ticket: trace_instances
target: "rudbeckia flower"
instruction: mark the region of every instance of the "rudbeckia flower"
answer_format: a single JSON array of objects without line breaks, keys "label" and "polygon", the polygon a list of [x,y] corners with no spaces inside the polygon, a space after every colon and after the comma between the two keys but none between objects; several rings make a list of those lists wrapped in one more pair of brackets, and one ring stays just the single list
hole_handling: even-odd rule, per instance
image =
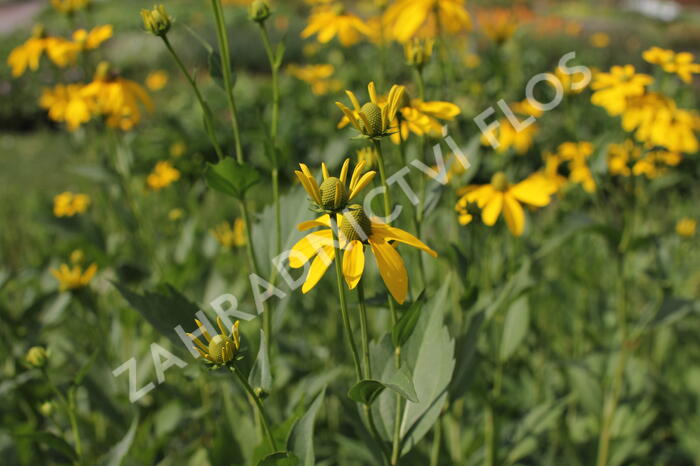
[{"label": "rudbeckia flower", "polygon": [[[514,127],[508,118],[500,118],[498,127],[494,131],[494,136],[498,142],[497,153],[503,153],[512,147],[518,155],[524,155],[532,147],[535,135],[539,132],[539,125],[535,123],[530,124],[526,127],[519,130]],[[531,116],[538,118],[542,115],[543,111],[525,101],[511,104],[511,110],[523,120]],[[483,145],[491,145],[490,139],[483,133],[480,140]]]},{"label": "rudbeckia flower", "polygon": [[440,137],[442,133],[442,124],[440,120],[445,121],[451,121],[462,112],[458,106],[452,103],[444,101],[431,101],[425,102],[420,99],[410,99],[406,98],[401,100],[405,105],[400,108],[397,114],[397,126],[400,127],[400,136],[398,132],[391,135],[391,139],[395,144],[399,144],[401,139],[406,140],[411,132],[419,136],[426,135],[433,137]]},{"label": "rudbeckia flower", "polygon": [[217,242],[226,248],[240,247],[245,245],[247,240],[246,241],[245,223],[242,218],[237,218],[234,222],[230,223],[225,221],[215,227],[215,228],[211,230],[211,234],[216,238]]},{"label": "rudbeckia flower", "polygon": [[556,190],[554,184],[547,181],[543,176],[533,175],[515,185],[511,185],[503,172],[497,172],[492,178],[490,184],[469,186],[461,191],[463,195],[457,203],[457,207],[466,209],[469,203],[476,203],[481,210],[481,216],[483,223],[488,226],[493,226],[502,212],[508,228],[513,235],[520,236],[524,232],[525,218],[524,211],[521,203],[536,207],[543,207],[551,203],[551,196]]},{"label": "rudbeckia flower", "polygon": [[370,82],[368,86],[368,90],[370,101],[361,106],[355,94],[348,90],[346,92],[353,106],[352,110],[340,102],[335,103],[343,112],[349,122],[364,136],[371,139],[379,139],[385,136],[392,134],[392,124],[395,120],[396,114],[399,108],[405,89],[403,86],[393,85],[390,90],[385,102],[380,101],[377,95],[374,82]]},{"label": "rudbeckia flower", "polygon": [[687,238],[691,237],[695,235],[696,231],[697,222],[693,219],[686,217],[679,220],[676,224],[676,233],[680,236]]},{"label": "rudbeckia flower", "polygon": [[75,131],[83,124],[90,120],[93,112],[93,104],[91,100],[84,97],[82,93],[83,85],[79,84],[73,84],[65,85],[59,84],[51,89],[44,89],[39,102],[41,107],[48,110],[48,115],[51,120],[58,122],[65,122],[69,131]]},{"label": "rudbeckia flower", "polygon": [[198,353],[210,363],[217,365],[222,365],[231,361],[236,357],[241,345],[240,339],[239,326],[240,322],[236,320],[231,329],[231,334],[227,336],[227,332],[220,317],[217,317],[217,324],[221,333],[217,334],[212,337],[201,322],[195,318],[195,321],[201,334],[205,339],[207,343],[206,345],[191,333],[187,334],[192,340]]},{"label": "rudbeckia flower", "polygon": [[690,84],[694,74],[700,73],[700,64],[694,62],[694,54],[687,52],[683,52],[677,53],[671,50],[662,49],[658,47],[653,47],[643,52],[644,61],[660,66],[665,72],[677,74],[685,83]]},{"label": "rudbeckia flower", "polygon": [[164,188],[176,181],[180,178],[180,173],[177,169],[173,167],[171,163],[167,161],[159,161],[156,165],[153,171],[147,176],[147,184],[149,188],[156,191]]},{"label": "rudbeckia flower", "polygon": [[73,32],[73,40],[78,46],[84,50],[90,50],[97,49],[101,44],[109,39],[113,36],[113,25],[99,25],[101,26],[96,26],[89,31],[83,29],[79,29]]},{"label": "rudbeckia flower", "polygon": [[53,212],[56,217],[71,217],[77,214],[81,214],[85,212],[91,203],[91,199],[88,195],[80,193],[74,193],[66,191],[55,196],[54,199],[54,205]]},{"label": "rudbeckia flower", "polygon": [[384,18],[390,29],[391,34],[398,42],[405,42],[415,36],[426,37],[436,37],[438,32],[437,27],[437,20],[446,33],[454,34],[461,31],[465,31],[471,29],[471,18],[465,7],[463,0],[398,0],[387,8]]},{"label": "rudbeckia flower", "polygon": [[347,47],[359,42],[362,36],[368,36],[371,32],[369,28],[360,18],[353,14],[346,12],[342,4],[336,4],[334,5],[322,5],[315,8],[309,18],[309,22],[305,29],[301,32],[301,37],[305,39],[315,34],[317,35],[317,41],[321,43],[326,43],[330,41],[337,35],[342,45]]},{"label": "rudbeckia flower", "polygon": [[[397,251],[394,242],[406,244],[422,250],[437,258],[437,253],[408,232],[367,217],[360,205],[354,204],[341,214],[336,214],[335,224],[339,226],[339,249],[343,250],[342,265],[343,276],[349,288],[354,289],[362,277],[365,267],[365,246],[369,246],[376,260],[381,277],[390,293],[400,305],[405,301],[408,290],[408,275],[403,260]],[[291,250],[290,266],[294,268],[303,267],[309,260],[313,259],[308,275],[302,287],[302,292],[306,293],[318,283],[335,257],[335,252],[330,216],[326,214],[317,219],[299,224],[298,229],[303,231],[316,227],[323,227],[323,229],[310,233],[294,245]]]},{"label": "rudbeckia flower", "polygon": [[97,265],[93,263],[84,271],[80,265],[73,265],[72,267],[66,264],[61,264],[59,268],[51,270],[51,273],[59,283],[59,289],[62,291],[67,291],[76,290],[87,286],[94,276],[97,271]]},{"label": "rudbeckia flower", "polygon": [[628,98],[641,96],[645,93],[646,87],[653,82],[653,78],[645,74],[637,74],[633,65],[626,65],[624,66],[613,66],[608,73],[599,72],[594,74],[593,82],[591,84],[591,88],[595,91],[591,97],[591,102],[596,105],[603,107],[612,116],[621,115],[627,107]]},{"label": "rudbeckia flower", "polygon": [[342,166],[339,178],[331,177],[325,164],[322,164],[322,172],[323,180],[320,186],[305,164],[300,163],[300,170],[295,170],[295,174],[302,185],[320,211],[336,212],[345,208],[348,202],[355,198],[363,188],[367,186],[376,175],[376,171],[362,172],[366,164],[363,160],[357,164],[351,177],[349,185],[345,187],[350,160],[346,159]]},{"label": "rudbeckia flower", "polygon": [[330,79],[335,70],[334,66],[330,64],[323,64],[299,66],[294,64],[289,64],[286,69],[287,73],[300,80],[305,82],[311,86],[312,92],[316,95],[323,95],[332,90],[335,91],[341,89],[342,84],[338,79]]},{"label": "rudbeckia flower", "polygon": [[52,6],[58,11],[65,14],[72,14],[76,11],[87,8],[90,4],[91,0],[51,0]]}]

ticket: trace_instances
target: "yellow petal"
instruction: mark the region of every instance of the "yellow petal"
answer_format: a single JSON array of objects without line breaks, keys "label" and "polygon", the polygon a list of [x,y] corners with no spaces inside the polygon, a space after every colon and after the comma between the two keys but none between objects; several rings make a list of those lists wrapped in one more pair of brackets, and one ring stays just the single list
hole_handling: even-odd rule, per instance
[{"label": "yellow petal", "polygon": [[547,184],[536,178],[531,177],[513,186],[508,192],[519,201],[535,206],[540,207],[548,205],[551,200],[550,196],[551,190]]},{"label": "yellow petal", "polygon": [[359,112],[361,107],[358,100],[352,91],[346,90],[346,93],[350,100],[356,112]]},{"label": "yellow petal", "polygon": [[523,234],[525,219],[522,207],[514,197],[507,193],[504,196],[504,217],[509,229],[514,236],[519,236]]},{"label": "yellow petal", "polygon": [[322,173],[323,179],[324,181],[328,179],[330,176],[326,165],[325,162],[322,162]]},{"label": "yellow petal", "polygon": [[333,244],[332,231],[330,229],[314,232],[309,234],[297,242],[290,250],[289,261],[290,267],[294,268],[298,268],[302,267],[322,248]]},{"label": "yellow petal", "polygon": [[306,293],[314,287],[320,280],[335,257],[335,252],[333,246],[324,246],[321,251],[313,261],[306,279],[302,287],[302,293]]},{"label": "yellow petal", "polygon": [[369,184],[376,175],[376,171],[371,171],[366,173],[357,181],[356,185],[352,188],[349,196],[349,200],[351,200],[363,189]]},{"label": "yellow petal", "polygon": [[339,178],[342,184],[346,183],[347,174],[349,166],[350,160],[346,159],[343,164],[341,170]]},{"label": "yellow petal", "polygon": [[495,192],[493,196],[484,207],[482,213],[482,220],[486,225],[491,226],[495,224],[502,209],[503,203],[503,192]]},{"label": "yellow petal", "polygon": [[328,214],[325,214],[320,217],[314,220],[302,222],[297,226],[298,230],[303,231],[307,230],[311,228],[320,226],[323,227],[330,227],[330,218]]},{"label": "yellow petal", "polygon": [[370,99],[371,102],[378,105],[378,101],[376,92],[376,88],[374,83],[373,81],[368,84],[368,91]]},{"label": "yellow petal", "polygon": [[205,338],[209,343],[211,341],[211,337],[207,330],[199,320],[195,319],[195,322],[199,329],[201,334],[205,337]]},{"label": "yellow petal", "polygon": [[405,301],[408,288],[408,276],[402,258],[390,243],[382,242],[375,242],[370,239],[370,244],[377,263],[380,274],[389,291],[396,301],[401,304]]},{"label": "yellow petal", "polygon": [[384,224],[372,221],[372,239],[376,239],[382,241],[394,240],[414,247],[422,250],[434,257],[437,257],[437,253],[413,235],[403,230]]},{"label": "yellow petal", "polygon": [[363,244],[359,240],[354,240],[349,243],[343,255],[343,274],[347,284],[350,289],[354,289],[359,282],[363,274],[365,261],[364,248]]}]

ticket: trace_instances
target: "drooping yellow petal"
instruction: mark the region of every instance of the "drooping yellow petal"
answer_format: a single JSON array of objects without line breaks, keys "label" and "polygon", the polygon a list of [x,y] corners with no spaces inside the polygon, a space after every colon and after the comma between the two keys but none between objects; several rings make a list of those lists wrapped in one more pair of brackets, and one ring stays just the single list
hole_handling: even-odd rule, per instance
[{"label": "drooping yellow petal", "polygon": [[535,206],[540,207],[550,204],[552,191],[547,183],[537,178],[530,177],[510,188],[509,193],[519,201]]},{"label": "drooping yellow petal", "polygon": [[359,240],[354,240],[349,243],[343,254],[343,274],[347,284],[350,289],[354,289],[359,282],[363,274],[365,261],[364,248],[363,244]]},{"label": "drooping yellow petal", "polygon": [[333,244],[332,231],[329,229],[315,232],[309,234],[300,240],[290,249],[289,258],[290,267],[295,268],[303,267],[312,257],[316,255],[321,248]]},{"label": "drooping yellow petal", "polygon": [[403,260],[396,250],[389,243],[383,242],[375,242],[370,239],[369,243],[375,256],[380,274],[387,288],[396,301],[401,304],[405,301],[408,289],[408,277]]},{"label": "drooping yellow petal", "polygon": [[306,293],[314,287],[320,280],[323,276],[333,260],[335,256],[335,252],[333,246],[324,246],[320,251],[320,252],[313,261],[306,279],[302,287],[302,293]]},{"label": "drooping yellow petal", "polygon": [[372,224],[372,233],[371,238],[381,241],[385,241],[394,240],[414,247],[422,250],[434,257],[437,257],[437,253],[413,235],[401,229],[393,227],[389,225],[373,221]]},{"label": "drooping yellow petal", "polygon": [[325,214],[316,219],[299,223],[297,227],[299,231],[304,231],[314,227],[319,227],[317,226],[326,227],[330,227],[330,216],[327,214]]},{"label": "drooping yellow petal", "polygon": [[515,198],[508,193],[504,193],[504,204],[503,209],[506,222],[509,229],[514,236],[521,236],[523,232],[525,221],[523,208]]},{"label": "drooping yellow petal", "polygon": [[493,196],[484,207],[482,211],[482,220],[486,225],[491,226],[495,224],[502,209],[503,205],[503,197],[504,197],[502,192],[496,191]]}]

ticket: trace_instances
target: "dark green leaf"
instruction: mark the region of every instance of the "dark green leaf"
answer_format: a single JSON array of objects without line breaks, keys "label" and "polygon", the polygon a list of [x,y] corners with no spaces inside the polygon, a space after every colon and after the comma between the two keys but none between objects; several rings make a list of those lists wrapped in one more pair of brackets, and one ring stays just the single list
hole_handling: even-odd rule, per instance
[{"label": "dark green leaf", "polygon": [[287,448],[295,454],[300,460],[300,466],[313,466],[316,464],[313,440],[314,438],[314,427],[315,419],[324,399],[326,389],[325,388],[319,393],[311,404],[308,410],[293,428],[291,435],[287,444]]},{"label": "dark green leaf", "polygon": [[267,347],[267,340],[264,331],[260,329],[260,346],[257,357],[249,376],[249,383],[255,388],[259,388],[269,393],[272,383],[270,368],[270,362]]},{"label": "dark green leaf", "polygon": [[369,380],[363,380],[352,386],[348,392],[348,397],[356,402],[368,405],[372,404],[380,393],[387,387],[379,381],[367,379]]},{"label": "dark green leaf", "polygon": [[401,316],[392,329],[392,340],[395,347],[403,346],[413,332],[420,316],[420,312],[423,305],[424,292],[422,291],[406,312]]},{"label": "dark green leaf", "polygon": [[240,164],[232,158],[227,158],[214,165],[209,163],[205,175],[206,181],[210,188],[228,195],[242,199],[248,189],[260,181],[260,176],[254,168],[246,163]]},{"label": "dark green leaf", "polygon": [[261,460],[258,464],[258,466],[299,466],[299,460],[293,453],[287,452],[276,452],[267,456]]}]

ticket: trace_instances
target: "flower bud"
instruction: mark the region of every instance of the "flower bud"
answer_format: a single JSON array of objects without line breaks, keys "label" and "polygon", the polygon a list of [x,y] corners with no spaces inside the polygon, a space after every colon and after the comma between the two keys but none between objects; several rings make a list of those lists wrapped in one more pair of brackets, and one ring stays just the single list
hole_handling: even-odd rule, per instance
[{"label": "flower bud", "polygon": [[343,183],[337,177],[329,177],[321,183],[319,188],[321,193],[322,205],[323,208],[329,210],[337,210],[344,207],[348,200],[348,193]]},{"label": "flower bud", "polygon": [[340,229],[345,239],[349,242],[355,240],[365,241],[372,233],[371,222],[370,220],[364,212],[363,208],[358,204],[349,205],[347,210],[343,212],[343,218],[340,225]]},{"label": "flower bud", "polygon": [[29,349],[25,357],[26,362],[31,366],[35,368],[41,368],[45,366],[48,358],[48,354],[45,348],[39,346],[35,346]]},{"label": "flower bud", "polygon": [[408,42],[404,45],[404,51],[406,62],[409,66],[414,66],[418,68],[421,68],[427,64],[432,56],[434,41],[429,39],[422,39],[414,38],[412,41]]},{"label": "flower bud", "polygon": [[254,0],[250,6],[248,11],[249,15],[249,19],[256,22],[261,24],[269,18],[271,14],[271,11],[269,6],[265,0]]},{"label": "flower bud", "polygon": [[155,6],[150,10],[141,9],[141,14],[145,29],[149,32],[157,36],[164,37],[168,32],[172,24],[172,18],[167,13],[163,4]]},{"label": "flower bud", "polygon": [[383,134],[382,115],[381,109],[376,103],[368,102],[361,107],[360,112],[366,117],[367,123],[365,129],[366,134],[371,137],[378,137]]}]

